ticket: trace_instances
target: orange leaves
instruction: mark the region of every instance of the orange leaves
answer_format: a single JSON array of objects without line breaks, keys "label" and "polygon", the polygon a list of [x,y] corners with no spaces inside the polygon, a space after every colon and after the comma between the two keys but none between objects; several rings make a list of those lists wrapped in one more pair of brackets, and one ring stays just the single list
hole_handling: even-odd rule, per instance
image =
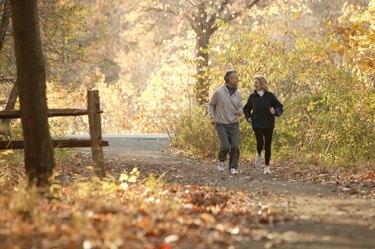
[{"label": "orange leaves", "polygon": [[17,230],[19,234],[26,234],[31,232],[35,230],[35,225],[31,224],[24,223],[20,224],[17,228],[18,228]]},{"label": "orange leaves", "polygon": [[[177,185],[169,186],[157,180],[141,181],[134,181],[125,191],[120,185],[129,178],[122,175],[121,181],[117,180],[121,175],[122,168],[118,173],[118,177],[100,181],[77,176],[61,189],[58,200],[49,201],[41,199],[35,202],[29,219],[23,221],[20,213],[10,209],[9,204],[15,196],[7,197],[0,194],[0,207],[3,219],[0,219],[1,231],[11,244],[24,246],[26,248],[38,247],[40,242],[48,248],[58,245],[62,248],[148,248],[152,249],[193,248],[198,244],[203,248],[211,248],[212,244],[216,248],[227,248],[232,245],[234,236],[249,236],[250,227],[261,224],[269,224],[278,220],[274,218],[275,213],[260,205],[256,205],[252,195],[247,193],[196,185],[181,186]],[[24,237],[21,241],[16,240],[20,234]]]},{"label": "orange leaves", "polygon": [[162,243],[159,248],[160,249],[171,249],[172,248],[170,244],[168,243]]},{"label": "orange leaves", "polygon": [[143,217],[139,223],[137,223],[137,227],[138,227],[143,230],[146,230],[152,227],[152,221],[150,217]]},{"label": "orange leaves", "polygon": [[364,180],[371,180],[375,179],[375,173],[372,171],[370,170],[366,172],[362,175],[361,179]]},{"label": "orange leaves", "polygon": [[3,204],[7,206],[10,204],[10,199],[8,197],[0,195],[0,204]]},{"label": "orange leaves", "polygon": [[332,191],[342,194],[358,195],[364,197],[375,197],[375,177],[374,166],[368,166],[367,168],[357,165],[348,165],[339,168],[323,166],[319,164],[313,165],[314,162],[300,161],[299,163],[288,160],[280,163],[280,171],[285,177],[289,178],[289,182],[312,182],[318,184],[330,185],[333,189]]},{"label": "orange leaves", "polygon": [[[0,195],[0,211],[2,215],[0,219],[0,232],[16,247],[21,244],[26,248],[38,247],[39,243],[43,243],[44,248],[60,247],[65,248],[130,248],[139,249],[143,248],[154,249],[191,248],[228,248],[244,238],[256,240],[263,240],[270,239],[265,228],[264,235],[259,229],[288,219],[278,206],[285,205],[290,209],[290,203],[284,204],[286,199],[279,199],[266,190],[259,192],[241,192],[222,188],[194,185],[171,185],[155,180],[138,180],[131,184],[126,191],[121,188],[121,182],[129,179],[123,175],[121,181],[116,179],[121,177],[124,167],[122,163],[117,176],[106,180],[106,184],[100,181],[87,180],[87,176],[73,180],[66,186],[62,187],[58,200],[49,201],[43,200],[36,202],[30,219],[23,221],[21,215],[10,209],[7,205],[14,196],[10,197]],[[375,176],[372,170],[352,172],[343,171],[334,177],[327,169],[315,170],[310,170],[308,175],[302,173],[296,178],[304,180],[309,179],[314,181],[335,180],[342,182],[365,181],[370,186]],[[345,186],[349,194],[354,194],[357,188],[348,185],[341,185],[341,189]],[[293,167],[289,161],[280,167],[287,170]],[[77,189],[86,193],[78,193]],[[21,234],[23,239],[19,240]]]},{"label": "orange leaves", "polygon": [[333,31],[337,34],[342,35],[346,32],[346,29],[342,27],[338,27]]}]

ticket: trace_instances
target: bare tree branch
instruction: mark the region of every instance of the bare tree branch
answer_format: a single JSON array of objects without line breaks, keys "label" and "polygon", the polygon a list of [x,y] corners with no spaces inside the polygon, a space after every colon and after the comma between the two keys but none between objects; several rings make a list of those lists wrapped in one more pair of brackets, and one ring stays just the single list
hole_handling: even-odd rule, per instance
[{"label": "bare tree branch", "polygon": [[220,13],[221,14],[231,1],[232,0],[224,0],[221,4],[219,10],[218,8],[218,13]]},{"label": "bare tree branch", "polygon": [[178,16],[178,12],[174,11],[170,9],[166,9],[154,7],[151,7],[144,10],[147,12],[151,12],[153,11],[159,13],[168,13]]},{"label": "bare tree branch", "polygon": [[189,0],[184,0],[192,6],[192,7],[196,7],[197,8],[198,7],[198,3],[194,3],[193,1]]},{"label": "bare tree branch", "polygon": [[247,3],[246,6],[247,9],[250,9],[259,2],[261,1],[259,0],[254,0],[252,1]]},{"label": "bare tree branch", "polygon": [[[221,18],[223,19],[223,20],[227,22],[229,22],[235,19],[239,16],[243,14],[243,10],[239,11],[238,11],[234,13],[229,13]],[[261,1],[259,0],[252,0],[254,1],[247,2],[244,9],[250,9],[254,6],[259,2]]]},{"label": "bare tree branch", "polygon": [[186,19],[187,18],[189,22],[189,23],[194,31],[197,32],[198,32],[198,28],[196,24],[194,23],[196,23],[193,18],[197,18],[196,16],[192,15],[194,17],[192,18],[191,16],[187,15]]},{"label": "bare tree branch", "polygon": [[217,10],[217,14],[213,14],[210,18],[208,22],[210,29],[211,32],[213,33],[217,30],[218,26],[216,24],[217,16],[219,16],[225,9],[231,1],[232,0],[224,0],[220,5],[219,9]]}]

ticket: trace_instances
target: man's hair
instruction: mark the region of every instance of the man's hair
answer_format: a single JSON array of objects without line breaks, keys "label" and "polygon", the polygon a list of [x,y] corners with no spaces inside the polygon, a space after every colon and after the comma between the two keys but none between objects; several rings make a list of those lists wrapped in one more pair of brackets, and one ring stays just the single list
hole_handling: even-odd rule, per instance
[{"label": "man's hair", "polygon": [[225,83],[228,83],[229,79],[232,74],[237,74],[237,71],[233,70],[229,71],[227,71],[224,77]]}]

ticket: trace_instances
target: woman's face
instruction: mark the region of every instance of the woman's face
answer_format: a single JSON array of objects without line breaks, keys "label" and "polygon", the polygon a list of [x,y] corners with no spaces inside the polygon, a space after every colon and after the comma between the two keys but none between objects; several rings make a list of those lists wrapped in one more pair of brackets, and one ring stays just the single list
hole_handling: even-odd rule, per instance
[{"label": "woman's face", "polygon": [[260,84],[260,81],[257,79],[254,80],[254,85],[253,85],[255,90],[258,91],[259,91],[263,90]]}]

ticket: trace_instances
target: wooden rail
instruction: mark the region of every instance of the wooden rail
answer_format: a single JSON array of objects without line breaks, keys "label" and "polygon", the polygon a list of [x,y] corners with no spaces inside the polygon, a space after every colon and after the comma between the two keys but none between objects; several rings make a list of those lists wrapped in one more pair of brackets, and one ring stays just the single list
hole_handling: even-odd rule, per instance
[{"label": "wooden rail", "polygon": [[[101,111],[100,106],[99,92],[97,90],[87,91],[87,109],[48,109],[48,117],[69,116],[73,116],[88,115],[90,139],[53,139],[52,141],[54,148],[91,147],[95,173],[100,177],[104,177],[105,173],[104,168],[104,159],[102,146],[109,146],[107,141],[102,140],[101,122],[101,118],[100,114],[104,111]],[[0,141],[0,150],[15,149],[24,149],[24,141],[20,140],[13,140],[11,141]],[[21,114],[20,110],[13,110],[11,111],[0,111],[0,119],[14,119],[21,118]]]},{"label": "wooden rail", "polygon": [[[87,109],[49,109],[48,112],[48,117],[67,116],[73,116],[88,115],[88,113]],[[12,119],[21,118],[21,114],[19,110],[13,110],[11,111],[0,111],[0,119]]]},{"label": "wooden rail", "polygon": [[[52,140],[54,148],[67,148],[86,147],[90,147],[91,145],[91,141],[86,139],[65,139],[57,140],[59,139],[54,139]],[[24,141],[22,140],[13,140],[11,141],[0,141],[0,149],[4,150],[13,149],[23,149],[24,147]],[[101,147],[105,146],[109,146],[108,142],[103,140],[99,142],[99,143]]]}]

